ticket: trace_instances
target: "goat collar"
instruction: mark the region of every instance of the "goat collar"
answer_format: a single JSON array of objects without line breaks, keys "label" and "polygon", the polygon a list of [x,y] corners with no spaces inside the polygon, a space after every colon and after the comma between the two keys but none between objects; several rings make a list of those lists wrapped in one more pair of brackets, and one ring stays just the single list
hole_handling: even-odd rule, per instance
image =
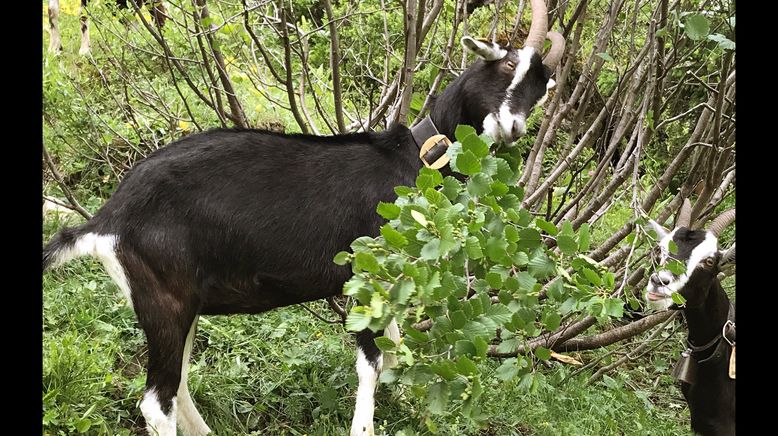
[{"label": "goat collar", "polygon": [[693,354],[699,354],[709,349],[715,345],[718,345],[713,353],[708,357],[702,360],[699,360],[698,363],[704,363],[718,357],[720,354],[722,344],[721,339],[724,338],[725,342],[731,347],[735,346],[736,335],[734,306],[730,301],[727,320],[722,327],[721,332],[718,334],[710,341],[704,345],[700,346],[695,346],[687,338],[687,345]]},{"label": "goat collar", "polygon": [[446,152],[451,143],[449,139],[444,135],[440,133],[429,116],[427,116],[410,129],[414,142],[420,150],[419,158],[421,159],[425,166],[435,169],[439,169],[448,163],[450,159]]}]

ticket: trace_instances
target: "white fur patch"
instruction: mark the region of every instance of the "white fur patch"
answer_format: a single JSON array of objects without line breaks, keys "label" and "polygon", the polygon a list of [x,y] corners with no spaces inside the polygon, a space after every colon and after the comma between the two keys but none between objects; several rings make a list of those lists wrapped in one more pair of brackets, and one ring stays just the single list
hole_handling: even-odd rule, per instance
[{"label": "white fur patch", "polygon": [[187,336],[183,353],[181,376],[179,387],[177,392],[178,422],[184,434],[188,436],[204,436],[212,431],[205,422],[197,410],[193,402],[188,389],[188,369],[197,323],[200,316],[196,316],[191,326]]},{"label": "white fur patch", "polygon": [[368,361],[364,353],[361,349],[357,348],[357,357],[356,368],[359,382],[357,394],[355,410],[350,433],[350,436],[374,436],[374,430],[373,418],[374,412],[374,395],[377,384],[379,374],[382,367],[382,356],[378,356],[378,369],[374,368],[372,364]]},{"label": "white fur patch", "polygon": [[98,234],[90,232],[79,237],[73,246],[59,251],[52,263],[52,267],[58,266],[74,258],[82,256],[90,256],[98,258],[102,263],[109,275],[119,287],[127,300],[128,304],[132,307],[132,303],[131,290],[124,270],[115,253],[115,247],[117,240],[117,236],[109,234]]},{"label": "white fur patch", "polygon": [[[535,49],[531,47],[526,47],[518,51],[518,61],[515,72],[510,84],[506,90],[504,100],[497,112],[490,114],[485,118],[483,123],[484,131],[497,141],[507,142],[511,142],[526,132],[526,114],[515,114],[510,111],[510,104],[511,96],[513,91],[525,77],[531,65],[532,56],[535,52]],[[514,130],[518,135],[514,136]]]},{"label": "white fur patch", "polygon": [[[649,280],[646,290],[655,295],[665,297],[659,300],[649,300],[647,294],[646,299],[650,307],[655,309],[662,310],[669,308],[672,304],[671,296],[674,292],[678,292],[684,287],[695,270],[705,258],[715,255],[718,250],[718,244],[716,236],[710,232],[706,232],[705,239],[693,249],[687,261],[685,272],[677,277],[668,270],[662,270],[654,274],[661,283],[669,283],[665,285],[655,285]],[[669,246],[677,229],[664,235],[660,242],[661,254],[660,265],[665,265],[670,255]]]},{"label": "white fur patch", "polygon": [[487,61],[495,61],[504,58],[508,52],[497,44],[477,40],[469,36],[465,36],[461,38],[461,44],[465,49]]},{"label": "white fur patch", "polygon": [[155,390],[151,389],[145,393],[140,406],[141,411],[147,423],[147,430],[150,435],[167,436],[176,436],[176,399],[174,396],[169,416],[163,413]]}]

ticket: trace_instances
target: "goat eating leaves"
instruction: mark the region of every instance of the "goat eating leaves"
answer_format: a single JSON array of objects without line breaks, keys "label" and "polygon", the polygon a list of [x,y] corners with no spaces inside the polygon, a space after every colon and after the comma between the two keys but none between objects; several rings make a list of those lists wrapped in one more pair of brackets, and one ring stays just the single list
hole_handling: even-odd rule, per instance
[{"label": "goat eating leaves", "polygon": [[[463,37],[462,45],[481,58],[445,89],[420,129],[410,129],[398,124],[378,133],[358,133],[327,137],[282,134],[259,130],[218,129],[186,137],[154,152],[130,170],[113,195],[86,224],[60,231],[43,250],[43,270],[84,254],[98,257],[133,307],[148,342],[148,375],[141,410],[151,434],[175,436],[177,424],[189,436],[211,432],[191,401],[187,386],[187,367],[199,314],[250,314],[337,295],[352,274],[350,268],[334,264],[333,257],[362,235],[377,236],[384,220],[374,212],[377,204],[395,200],[394,186],[413,184],[423,164],[418,155],[422,142],[439,133],[452,138],[458,124],[466,124],[506,142],[515,140],[526,131],[525,121],[531,109],[540,102],[553,82],[550,78],[565,49],[561,35],[547,31],[547,13],[544,0],[532,0],[533,20],[525,48],[508,48]],[[357,332],[357,370],[359,382],[351,436],[373,434],[374,391],[384,362],[372,331]],[[553,42],[546,59],[539,57],[546,37]],[[388,329],[389,337],[399,340],[396,324]]]},{"label": "goat eating leaves", "polygon": [[[690,409],[692,430],[703,435],[735,435],[735,389],[734,366],[735,342],[735,308],[723,288],[718,276],[721,267],[734,260],[734,246],[725,252],[718,250],[718,238],[723,230],[735,220],[735,209],[726,211],[714,220],[707,230],[693,230],[691,224],[691,203],[686,199],[680,211],[676,228],[670,232],[654,221],[649,221],[659,237],[658,249],[655,253],[660,267],[668,266],[672,262],[681,262],[685,267],[675,271],[663,269],[651,275],[646,290],[646,299],[650,306],[657,309],[682,309],[688,325],[688,348],[683,354],[673,374],[682,381],[681,389]],[[680,294],[682,304],[673,303],[673,293]]]}]

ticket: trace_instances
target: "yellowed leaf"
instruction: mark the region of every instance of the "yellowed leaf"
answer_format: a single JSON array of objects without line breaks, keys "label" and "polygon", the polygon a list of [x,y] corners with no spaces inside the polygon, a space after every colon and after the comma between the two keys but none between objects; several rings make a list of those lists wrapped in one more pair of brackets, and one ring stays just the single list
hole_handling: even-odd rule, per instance
[{"label": "yellowed leaf", "polygon": [[566,355],[560,354],[553,352],[551,352],[551,357],[557,360],[567,364],[578,365],[578,366],[582,365],[582,363],[574,358],[571,357]]}]

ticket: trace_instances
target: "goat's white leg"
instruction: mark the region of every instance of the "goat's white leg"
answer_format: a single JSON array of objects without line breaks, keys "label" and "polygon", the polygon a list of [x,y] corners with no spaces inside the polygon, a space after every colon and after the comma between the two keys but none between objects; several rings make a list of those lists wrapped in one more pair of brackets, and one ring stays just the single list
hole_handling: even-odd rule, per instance
[{"label": "goat's white leg", "polygon": [[356,368],[359,382],[357,393],[355,411],[351,428],[350,436],[374,436],[374,430],[373,419],[374,413],[374,395],[381,370],[383,358],[379,350],[378,354],[368,352],[371,356],[370,360],[362,348],[358,344]]},{"label": "goat's white leg", "polygon": [[195,406],[190,395],[187,384],[188,378],[188,364],[190,357],[199,316],[196,316],[191,326],[185,342],[182,364],[181,379],[177,393],[177,404],[178,408],[179,424],[184,434],[188,436],[203,436],[211,432],[211,430],[200,415]]},{"label": "goat's white leg", "polygon": [[167,413],[164,412],[156,391],[153,388],[146,391],[140,406],[141,411],[146,421],[149,435],[156,436],[176,436],[176,398],[172,397],[172,404]]},{"label": "goat's white leg", "polygon": [[82,35],[81,42],[81,46],[79,50],[79,55],[85,55],[89,54],[90,50],[90,40],[88,24],[88,20],[87,13],[85,9],[85,5],[86,1],[82,0],[82,3],[80,11],[81,35]]},{"label": "goat's white leg", "polygon": [[49,0],[49,5],[48,14],[50,26],[50,37],[49,52],[56,53],[61,50],[61,39],[58,27],[59,5],[59,0]]}]

